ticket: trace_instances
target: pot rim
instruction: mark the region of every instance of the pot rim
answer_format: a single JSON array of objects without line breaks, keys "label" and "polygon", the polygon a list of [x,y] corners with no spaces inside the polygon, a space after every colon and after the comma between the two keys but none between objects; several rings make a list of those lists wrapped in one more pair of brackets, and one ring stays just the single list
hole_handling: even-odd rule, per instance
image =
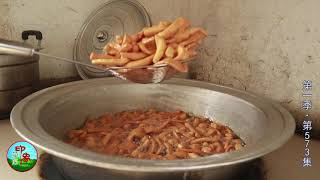
[{"label": "pot rim", "polygon": [[[114,85],[128,83],[124,81],[116,80],[113,78],[104,78],[100,79],[96,79],[77,81],[56,86],[39,91],[29,96],[17,104],[12,111],[10,119],[13,127],[18,134],[24,139],[35,145],[37,147],[57,157],[74,162],[87,165],[106,169],[110,169],[122,171],[141,172],[165,172],[190,171],[211,168],[216,168],[226,166],[234,165],[252,160],[260,157],[275,150],[281,146],[293,136],[295,128],[295,122],[291,114],[280,105],[279,104],[267,99],[259,97],[250,93],[232,88],[199,81],[179,79],[174,78],[163,83],[165,84],[182,85],[189,85],[202,88],[226,93],[229,95],[235,96],[243,100],[243,98],[254,99],[261,102],[270,108],[276,109],[280,115],[284,127],[278,138],[271,140],[269,145],[261,144],[257,149],[253,149],[250,147],[246,147],[241,150],[193,159],[160,161],[135,159],[131,159],[120,157],[104,155],[81,149],[65,143],[46,133],[42,130],[45,136],[40,136],[30,127],[23,120],[26,108],[31,108],[30,104],[35,98],[39,98],[41,95],[55,91],[61,88],[66,88],[75,86],[99,84],[110,84]],[[31,107],[36,110],[38,107]]]}]

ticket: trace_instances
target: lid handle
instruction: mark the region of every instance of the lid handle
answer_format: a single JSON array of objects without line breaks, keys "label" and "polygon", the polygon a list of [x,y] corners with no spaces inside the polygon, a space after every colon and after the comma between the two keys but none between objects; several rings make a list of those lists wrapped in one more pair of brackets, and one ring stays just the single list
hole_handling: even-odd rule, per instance
[{"label": "lid handle", "polygon": [[43,36],[41,32],[36,30],[25,30],[27,31],[23,31],[21,36],[24,41],[28,40],[29,36],[36,36],[36,39],[40,41],[43,39]]},{"label": "lid handle", "polygon": [[36,30],[25,30],[27,31],[23,31],[21,35],[21,36],[25,43],[29,38],[29,36],[35,36],[38,41],[37,47],[34,49],[38,51],[38,50],[42,49],[41,46],[41,41],[43,38],[43,36],[41,32]]}]

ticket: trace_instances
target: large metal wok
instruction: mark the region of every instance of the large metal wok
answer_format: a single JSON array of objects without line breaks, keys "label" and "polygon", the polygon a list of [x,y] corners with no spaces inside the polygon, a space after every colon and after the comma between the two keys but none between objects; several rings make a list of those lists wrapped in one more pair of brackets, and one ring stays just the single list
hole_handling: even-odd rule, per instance
[{"label": "large metal wok", "polygon": [[[129,83],[111,78],[90,80],[69,83],[42,90],[26,98],[14,107],[11,116],[11,123],[19,135],[39,148],[53,155],[54,161],[66,177],[75,180],[129,179],[193,179],[197,180],[206,179],[218,179],[235,178],[239,170],[246,167],[246,163],[273,151],[285,143],[294,134],[295,122],[291,115],[278,104],[266,99],[241,91],[230,88],[203,82],[179,79],[173,79],[166,81],[162,84],[150,84],[146,85]],[[67,144],[63,142],[64,135],[68,130],[76,128],[82,125],[86,118],[100,115],[106,112],[111,112],[134,109],[144,107],[153,107],[163,110],[174,110],[179,109],[199,115],[206,116],[231,127],[244,141],[247,145],[242,150],[195,159],[163,161],[130,159],[104,155],[81,149]]]}]

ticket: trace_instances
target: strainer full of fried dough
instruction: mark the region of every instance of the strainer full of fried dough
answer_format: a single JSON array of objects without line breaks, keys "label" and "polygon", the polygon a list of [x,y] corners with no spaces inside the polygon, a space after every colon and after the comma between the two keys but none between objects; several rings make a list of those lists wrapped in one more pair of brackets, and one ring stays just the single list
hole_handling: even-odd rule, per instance
[{"label": "strainer full of fried dough", "polygon": [[114,40],[108,43],[104,48],[103,53],[99,53],[92,52],[90,57],[92,64],[102,66],[109,70],[112,70],[113,74],[119,78],[132,81],[138,83],[158,83],[166,79],[168,79],[178,72],[188,72],[188,66],[187,62],[196,59],[197,53],[196,49],[202,40],[207,36],[207,32],[203,29],[198,27],[190,27],[190,21],[180,17],[172,22],[166,21],[162,21],[158,24],[151,27],[146,27],[136,34],[131,35],[125,34],[121,36],[116,36]]}]

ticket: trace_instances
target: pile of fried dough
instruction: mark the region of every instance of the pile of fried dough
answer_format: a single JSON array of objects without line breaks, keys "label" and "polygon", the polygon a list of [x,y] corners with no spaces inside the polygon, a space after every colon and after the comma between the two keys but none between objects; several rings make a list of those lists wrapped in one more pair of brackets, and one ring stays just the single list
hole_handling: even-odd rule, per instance
[{"label": "pile of fried dough", "polygon": [[107,44],[104,48],[104,53],[100,54],[92,52],[90,56],[91,62],[94,64],[102,65],[106,67],[119,67],[132,68],[146,66],[156,64],[167,64],[181,72],[188,72],[188,66],[182,61],[191,60],[197,55],[196,48],[199,44],[201,40],[207,36],[207,32],[203,29],[198,27],[190,27],[190,21],[181,17],[172,22],[166,21],[162,21],[157,25],[145,28],[136,34],[132,35],[116,36],[115,40]]}]

